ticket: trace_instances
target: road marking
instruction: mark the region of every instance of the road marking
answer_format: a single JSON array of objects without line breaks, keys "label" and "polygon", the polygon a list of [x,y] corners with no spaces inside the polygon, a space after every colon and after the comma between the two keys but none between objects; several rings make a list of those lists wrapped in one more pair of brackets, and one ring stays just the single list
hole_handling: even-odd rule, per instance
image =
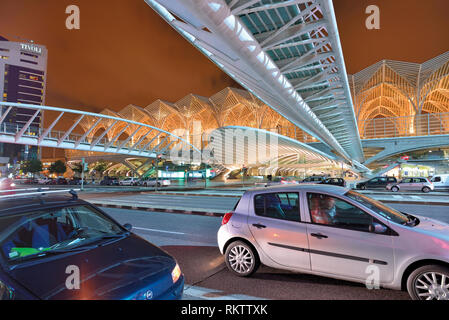
[{"label": "road marking", "polygon": [[240,294],[225,294],[223,291],[206,288],[195,286],[190,286],[186,285],[184,291],[183,296],[183,300],[189,300],[193,298],[204,300],[266,300],[268,299],[257,297]]},{"label": "road marking", "polygon": [[403,196],[399,195],[392,195],[393,198],[402,200],[403,198]]},{"label": "road marking", "polygon": [[187,233],[176,232],[163,230],[153,229],[138,227],[134,227],[133,225],[133,229],[148,231],[155,232],[167,233],[174,234],[184,235]]},{"label": "road marking", "polygon": [[410,197],[417,200],[423,200],[423,198],[419,196],[413,195],[410,196]]}]

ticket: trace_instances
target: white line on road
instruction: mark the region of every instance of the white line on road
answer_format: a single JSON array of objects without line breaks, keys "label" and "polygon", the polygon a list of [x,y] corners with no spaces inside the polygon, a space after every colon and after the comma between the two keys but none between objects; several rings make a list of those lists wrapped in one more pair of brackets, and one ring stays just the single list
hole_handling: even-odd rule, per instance
[{"label": "white line on road", "polygon": [[167,233],[174,234],[178,234],[183,235],[186,233],[177,232],[162,230],[153,229],[138,227],[134,227],[133,225],[133,229],[148,231],[155,232]]},{"label": "white line on road", "polygon": [[183,300],[190,300],[193,298],[204,300],[267,300],[264,298],[251,296],[240,294],[226,294],[222,291],[202,287],[186,285],[184,291]]}]

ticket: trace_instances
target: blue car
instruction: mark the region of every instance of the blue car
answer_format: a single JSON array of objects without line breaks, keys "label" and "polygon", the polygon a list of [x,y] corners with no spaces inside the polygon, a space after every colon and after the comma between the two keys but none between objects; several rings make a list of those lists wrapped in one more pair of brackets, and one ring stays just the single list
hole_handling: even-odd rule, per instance
[{"label": "blue car", "polygon": [[184,287],[184,277],[175,259],[163,250],[132,233],[130,225],[122,226],[100,209],[81,199],[72,191],[70,196],[38,193],[29,195],[16,194],[4,196],[0,195],[0,299],[66,299],[141,300],[160,299],[164,300],[181,299]]}]

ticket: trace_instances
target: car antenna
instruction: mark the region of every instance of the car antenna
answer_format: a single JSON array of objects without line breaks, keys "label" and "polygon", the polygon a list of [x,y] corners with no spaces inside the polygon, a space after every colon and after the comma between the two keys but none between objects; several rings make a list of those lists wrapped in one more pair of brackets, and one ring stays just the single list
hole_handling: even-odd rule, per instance
[{"label": "car antenna", "polygon": [[78,200],[78,197],[77,192],[72,189],[69,191],[70,192],[68,193],[72,195],[72,200]]}]

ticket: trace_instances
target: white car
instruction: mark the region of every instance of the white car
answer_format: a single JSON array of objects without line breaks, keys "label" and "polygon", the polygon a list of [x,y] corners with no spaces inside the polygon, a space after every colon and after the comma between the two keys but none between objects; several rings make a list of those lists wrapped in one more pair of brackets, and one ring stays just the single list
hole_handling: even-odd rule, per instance
[{"label": "white car", "polygon": [[377,274],[376,286],[399,290],[407,290],[413,299],[422,300],[449,300],[449,224],[425,217],[400,212],[366,196],[345,188],[328,185],[292,185],[263,188],[258,188],[246,191],[232,212],[225,214],[217,236],[219,248],[225,259],[227,267],[233,274],[246,277],[252,275],[261,264],[274,268],[329,277],[368,284],[367,270],[376,270]]},{"label": "white car", "polygon": [[[156,186],[156,179],[148,179],[140,182],[140,185],[147,187],[152,187]],[[167,179],[158,179],[157,184],[158,187],[165,186],[169,186],[171,183],[171,181]]]},{"label": "white car", "polygon": [[138,178],[129,177],[124,179],[119,182],[119,185],[124,186],[132,186],[137,185],[137,184],[139,180]]},{"label": "white car", "polygon": [[42,185],[48,184],[53,180],[47,177],[45,177],[43,178],[38,179],[38,184],[44,184]]}]

